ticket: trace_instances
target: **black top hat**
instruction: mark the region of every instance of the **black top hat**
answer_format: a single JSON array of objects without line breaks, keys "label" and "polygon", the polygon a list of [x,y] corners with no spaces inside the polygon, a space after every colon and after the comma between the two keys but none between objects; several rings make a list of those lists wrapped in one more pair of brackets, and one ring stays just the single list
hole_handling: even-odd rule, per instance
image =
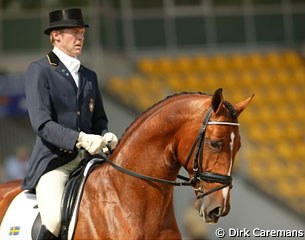
[{"label": "black top hat", "polygon": [[75,8],[71,9],[56,10],[49,13],[49,20],[50,24],[49,27],[44,30],[45,35],[50,35],[50,31],[60,29],[66,28],[81,27],[89,27],[89,25],[84,23],[84,22],[81,9]]}]

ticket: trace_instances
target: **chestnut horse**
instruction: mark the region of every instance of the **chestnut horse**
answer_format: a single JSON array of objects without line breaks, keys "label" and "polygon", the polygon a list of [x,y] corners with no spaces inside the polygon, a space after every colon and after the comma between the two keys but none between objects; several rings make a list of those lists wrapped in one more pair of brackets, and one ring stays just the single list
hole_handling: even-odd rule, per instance
[{"label": "chestnut horse", "polygon": [[[123,135],[117,147],[110,157],[110,161],[94,169],[87,180],[81,202],[78,220],[75,230],[74,239],[182,239],[175,219],[173,203],[173,185],[179,185],[175,180],[181,167],[185,168],[189,175],[189,181],[183,182],[180,185],[191,185],[194,189],[197,198],[195,205],[200,215],[207,222],[216,223],[221,216],[225,216],[230,211],[230,202],[231,174],[235,156],[241,146],[237,117],[246,108],[252,97],[233,105],[223,100],[222,89],[217,89],[213,96],[201,93],[182,93],[171,96],[153,106],[136,119]],[[6,206],[13,196],[21,190],[17,182],[0,186],[0,219],[2,219]],[[133,177],[131,173],[138,173],[143,175]],[[133,172],[121,172],[124,170]]]}]

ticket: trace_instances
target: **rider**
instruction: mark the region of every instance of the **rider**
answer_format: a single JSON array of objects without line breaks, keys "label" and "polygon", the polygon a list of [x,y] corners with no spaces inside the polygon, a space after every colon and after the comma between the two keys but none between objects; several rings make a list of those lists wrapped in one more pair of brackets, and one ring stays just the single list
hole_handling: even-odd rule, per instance
[{"label": "rider", "polygon": [[60,208],[64,187],[69,175],[78,165],[84,154],[84,149],[91,155],[97,154],[107,146],[113,151],[118,141],[116,135],[108,131],[108,122],[99,89],[96,73],[82,65],[77,57],[81,54],[84,40],[85,29],[90,26],[84,23],[81,9],[74,8],[53,11],[49,13],[49,26],[45,29],[44,33],[49,36],[54,49],[44,57],[30,64],[26,76],[25,84],[27,105],[32,126],[37,136],[29,164],[29,170],[22,184],[23,189],[36,191],[37,199],[42,221],[42,226],[39,232],[38,239],[57,239],[60,233],[61,212]]}]

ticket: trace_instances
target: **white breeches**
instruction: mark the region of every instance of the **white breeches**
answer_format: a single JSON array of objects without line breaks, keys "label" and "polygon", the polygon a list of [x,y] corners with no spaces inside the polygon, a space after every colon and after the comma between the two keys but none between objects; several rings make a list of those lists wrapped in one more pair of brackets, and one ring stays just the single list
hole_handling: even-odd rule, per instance
[{"label": "white breeches", "polygon": [[61,204],[63,193],[65,186],[67,180],[72,171],[76,169],[80,162],[83,158],[83,151],[81,151],[76,158],[68,163],[58,168],[44,174],[40,179],[36,187],[36,195],[40,213],[41,215],[42,224],[57,237],[59,236],[61,224]]}]

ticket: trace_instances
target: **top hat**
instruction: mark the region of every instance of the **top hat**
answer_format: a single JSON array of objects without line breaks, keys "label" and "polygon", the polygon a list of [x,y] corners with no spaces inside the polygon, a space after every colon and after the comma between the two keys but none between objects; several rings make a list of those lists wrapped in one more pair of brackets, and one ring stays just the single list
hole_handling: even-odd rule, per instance
[{"label": "top hat", "polygon": [[50,35],[50,32],[53,30],[61,29],[65,28],[84,27],[86,28],[90,26],[89,25],[84,23],[84,22],[81,9],[77,8],[72,8],[74,9],[70,9],[56,10],[49,13],[49,20],[50,24],[49,27],[44,30],[45,35]]}]

